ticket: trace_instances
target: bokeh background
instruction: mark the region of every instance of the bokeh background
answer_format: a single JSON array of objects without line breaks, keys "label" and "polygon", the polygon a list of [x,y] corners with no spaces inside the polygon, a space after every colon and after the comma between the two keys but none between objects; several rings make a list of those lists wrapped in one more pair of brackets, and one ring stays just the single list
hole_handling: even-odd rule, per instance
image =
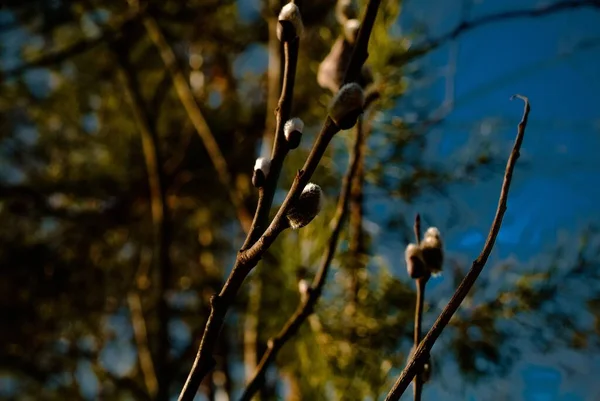
[{"label": "bokeh background", "polygon": [[[0,8],[0,223],[0,398],[10,400],[175,400],[192,362],[209,309],[208,300],[219,289],[244,238],[241,219],[255,208],[256,194],[250,183],[254,160],[267,147],[273,131],[273,108],[278,96],[279,44],[273,34],[281,2],[253,0],[148,1],[140,9],[123,1],[6,0]],[[425,385],[423,400],[598,400],[600,312],[599,260],[600,144],[600,1],[408,0],[383,2],[371,42],[369,63],[382,96],[364,116],[369,129],[362,190],[362,216],[347,227],[315,315],[286,346],[265,379],[260,400],[382,400],[402,368],[411,347],[415,284],[406,275],[403,250],[412,239],[412,220],[420,212],[424,227],[437,226],[442,233],[447,253],[443,274],[428,283],[424,323],[429,328],[480,250],[495,212],[503,171],[522,112],[522,102],[508,100],[515,92],[529,97],[532,109],[503,227],[491,258],[473,291],[433,349],[433,380]],[[216,370],[203,384],[196,399],[223,401],[239,397],[249,370],[299,302],[296,272],[301,265],[313,276],[324,249],[353,134],[349,130],[337,135],[313,178],[325,191],[328,200],[320,216],[303,230],[282,235],[246,283],[221,335]],[[342,30],[334,16],[335,1],[302,2],[306,32],[302,38],[293,111],[307,123],[302,145],[287,158],[275,203],[281,201],[325,117],[331,93],[317,85],[317,68]],[[189,109],[184,107],[172,80],[173,72],[190,88],[229,171],[225,185]],[[159,31],[177,61],[169,67],[149,34]],[[356,232],[362,235],[359,250],[348,246]],[[357,297],[350,297],[349,287],[358,284]],[[234,207],[232,192],[242,201]]]}]

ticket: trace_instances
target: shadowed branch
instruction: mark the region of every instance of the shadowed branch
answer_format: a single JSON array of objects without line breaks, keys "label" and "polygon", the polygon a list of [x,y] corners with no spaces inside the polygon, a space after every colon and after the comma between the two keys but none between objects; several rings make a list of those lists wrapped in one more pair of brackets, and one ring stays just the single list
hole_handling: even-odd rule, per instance
[{"label": "shadowed branch", "polygon": [[349,167],[344,177],[334,217],[331,223],[332,231],[321,263],[314,281],[306,294],[301,294],[302,299],[296,310],[278,334],[270,339],[268,343],[268,348],[263,355],[259,364],[239,401],[249,401],[259,389],[267,369],[285,343],[295,335],[303,323],[313,312],[322,292],[329,269],[337,248],[338,240],[347,214],[351,185],[360,165],[361,137],[357,131]]},{"label": "shadowed branch", "polygon": [[[197,355],[179,400],[184,401],[192,400],[197,389],[205,375],[213,368],[214,362],[213,354],[226,313],[234,301],[237,294],[246,277],[259,261],[281,232],[286,220],[286,216],[293,204],[298,198],[312,176],[333,137],[340,129],[328,115],[322,128],[302,169],[298,172],[288,193],[279,210],[269,226],[250,248],[243,247],[239,252],[232,270],[220,293],[211,298],[211,310]],[[356,47],[346,74],[345,82],[349,82],[349,78],[357,75],[366,59],[368,41],[377,13],[380,0],[370,0],[367,9],[358,37]],[[245,245],[252,243],[250,239],[254,234],[250,232]],[[278,137],[275,145],[274,152],[276,152]]]},{"label": "shadowed branch", "polygon": [[514,169],[520,154],[520,150],[523,140],[530,110],[529,100],[525,97],[520,95],[515,95],[516,98],[522,99],[525,103],[523,116],[518,126],[518,130],[514,146],[508,160],[502,186],[496,213],[484,246],[478,258],[474,261],[470,270],[462,281],[451,299],[411,357],[407,365],[386,397],[386,401],[398,401],[415,375],[428,358],[431,349],[452,317],[456,312],[472,287],[485,266],[501,227],[502,222],[507,206],[507,200]]}]

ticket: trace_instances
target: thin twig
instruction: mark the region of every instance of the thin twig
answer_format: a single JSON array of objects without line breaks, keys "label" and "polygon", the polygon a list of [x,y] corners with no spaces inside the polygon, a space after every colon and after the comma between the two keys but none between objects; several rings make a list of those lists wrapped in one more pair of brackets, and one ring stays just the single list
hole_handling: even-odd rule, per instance
[{"label": "thin twig", "polygon": [[415,217],[414,228],[414,230],[416,245],[420,245],[421,231],[421,219],[420,214],[417,213]]},{"label": "thin twig", "polygon": [[274,360],[278,352],[289,339],[296,334],[298,330],[304,322],[313,312],[322,292],[328,271],[336,251],[339,237],[347,213],[349,200],[351,192],[350,188],[360,164],[361,137],[357,131],[350,163],[344,177],[334,217],[331,222],[332,230],[323,258],[315,278],[307,293],[303,298],[295,311],[278,334],[269,340],[267,349],[263,355],[259,364],[252,378],[246,387],[239,401],[249,401],[259,389],[269,364]]},{"label": "thin twig", "polygon": [[[416,350],[421,340],[422,335],[422,319],[425,295],[425,290],[426,284],[429,278],[429,271],[426,276],[416,279],[416,300],[414,324],[413,350]],[[413,387],[414,385],[414,401],[420,401],[422,392],[423,382],[421,374],[416,374],[414,380]],[[420,214],[417,214],[415,218],[414,229],[416,244],[420,246],[421,232],[421,223]]]},{"label": "thin twig", "polygon": [[[298,39],[290,46],[288,41],[282,44],[277,36],[278,16],[269,12],[266,18],[269,32],[268,46],[269,60],[267,74],[267,111],[260,156],[269,158],[276,162],[271,161],[270,173],[264,186],[259,188],[259,201],[251,229],[252,235],[247,237],[244,247],[250,246],[262,234],[269,223],[268,219],[281,170],[289,149],[285,144],[283,130],[284,124],[291,116],[291,108],[299,46]],[[261,299],[262,279],[261,275],[256,275],[251,285],[246,313],[244,317],[244,361],[246,380],[250,379],[258,363],[258,316],[261,305]],[[279,1],[268,1],[268,8],[274,10]],[[277,137],[281,138],[277,145]],[[269,112],[274,109],[274,113]]]},{"label": "thin twig", "polygon": [[276,111],[275,138],[271,158],[271,164],[270,171],[264,186],[259,189],[259,198],[256,211],[249,234],[241,249],[246,249],[253,245],[256,241],[264,232],[267,227],[273,199],[277,188],[277,184],[283,165],[285,158],[289,152],[289,147],[285,138],[284,129],[284,125],[291,117],[291,112],[299,47],[299,39],[297,38],[290,42],[285,42],[283,47],[284,59],[283,84]]},{"label": "thin twig", "polygon": [[[257,264],[282,230],[286,215],[292,205],[298,198],[315,171],[329,144],[333,137],[340,129],[328,116],[322,128],[302,169],[298,172],[286,197],[269,226],[256,242],[248,249],[244,247],[239,252],[232,270],[220,293],[211,298],[211,312],[207,321],[201,343],[193,365],[178,401],[191,401],[204,377],[213,367],[215,362],[212,355],[214,351],[227,311],[234,301],[237,294],[246,277]],[[380,0],[370,0],[367,9],[358,38],[356,47],[346,74],[346,78],[358,75],[363,63],[357,61],[360,56],[363,62],[366,58],[368,41],[377,12]],[[273,151],[276,152],[277,144]],[[250,245],[247,240],[245,245]]]},{"label": "thin twig", "polygon": [[[422,324],[422,319],[426,285],[427,279],[425,278],[420,278],[415,280],[417,285],[416,292],[416,306],[415,310],[414,333],[414,341],[413,350],[416,350],[421,340]],[[414,378],[414,401],[420,401],[422,392],[423,382],[421,374],[416,374]]]},{"label": "thin twig", "polygon": [[522,119],[518,126],[518,130],[514,146],[508,160],[502,186],[497,209],[494,219],[484,246],[478,258],[474,261],[470,270],[462,281],[451,299],[416,350],[398,379],[386,397],[386,401],[397,401],[405,391],[412,379],[428,358],[429,352],[452,317],[458,309],[477,279],[484,267],[491,252],[502,223],[507,206],[507,200],[513,173],[521,148],[530,110],[529,100],[525,97],[520,95],[515,95],[510,99],[517,98],[522,99],[525,103]]},{"label": "thin twig", "polygon": [[356,126],[357,144],[358,164],[357,171],[353,176],[351,184],[349,204],[349,233],[348,251],[351,262],[348,267],[350,279],[349,288],[349,298],[348,321],[349,337],[351,342],[356,341],[356,315],[358,310],[360,283],[360,272],[365,266],[365,245],[363,228],[364,172],[366,139],[369,123],[369,121],[361,116],[358,120]]},{"label": "thin twig", "polygon": [[142,95],[134,70],[127,57],[128,47],[115,44],[113,48],[128,100],[131,105],[136,123],[139,129],[146,164],[150,195],[150,200],[154,242],[153,251],[154,268],[158,276],[158,302],[157,315],[159,323],[157,332],[158,342],[155,356],[154,367],[158,381],[157,400],[167,399],[170,377],[167,367],[170,346],[168,333],[170,310],[166,297],[170,282],[171,272],[170,246],[172,239],[170,213],[167,203],[164,167],[158,144],[158,134]]},{"label": "thin twig", "polygon": [[142,307],[140,294],[135,288],[128,293],[127,298],[128,305],[131,316],[133,332],[136,344],[136,349],[138,356],[140,367],[146,388],[151,399],[156,396],[158,385],[156,374],[149,347],[147,329]]}]

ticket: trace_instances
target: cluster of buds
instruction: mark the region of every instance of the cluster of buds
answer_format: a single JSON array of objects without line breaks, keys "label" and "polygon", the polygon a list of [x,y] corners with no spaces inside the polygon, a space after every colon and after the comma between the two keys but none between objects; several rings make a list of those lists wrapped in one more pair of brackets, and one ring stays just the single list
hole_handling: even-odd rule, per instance
[{"label": "cluster of buds", "polygon": [[296,4],[290,2],[282,8],[278,17],[277,36],[280,41],[285,42],[290,42],[301,36],[304,28],[300,10]]},{"label": "cluster of buds", "polygon": [[297,200],[288,211],[286,216],[289,226],[293,229],[298,229],[307,225],[316,217],[322,208],[323,196],[321,188],[317,185],[313,183],[308,183]]},{"label": "cluster of buds", "polygon": [[440,232],[436,227],[429,227],[426,232],[423,239],[419,245],[410,243],[405,250],[405,259],[408,273],[411,278],[416,279],[440,274],[442,270],[444,256],[443,245]]}]

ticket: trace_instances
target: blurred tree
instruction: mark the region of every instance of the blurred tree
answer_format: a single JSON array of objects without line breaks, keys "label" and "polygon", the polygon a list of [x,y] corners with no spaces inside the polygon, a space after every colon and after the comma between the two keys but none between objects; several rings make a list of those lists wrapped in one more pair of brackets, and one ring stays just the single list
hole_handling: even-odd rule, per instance
[{"label": "blurred tree", "polygon": [[[208,313],[210,296],[217,291],[243,239],[244,216],[251,215],[257,199],[249,181],[255,158],[270,147],[280,86],[280,42],[275,40],[276,18],[283,2],[271,0],[260,3],[260,18],[247,18],[240,1],[147,1],[134,8],[126,2],[101,2],[96,0],[8,2],[0,12],[1,57],[0,142],[0,312],[4,322],[0,337],[0,396],[15,400],[104,399],[166,400],[178,392],[188,372]],[[471,145],[470,158],[447,172],[421,156],[431,124],[427,107],[418,111],[416,122],[392,116],[391,110],[406,89],[406,77],[427,72],[405,68],[407,62],[478,24],[460,25],[454,33],[415,47],[391,30],[401,11],[399,2],[385,1],[371,39],[370,66],[381,97],[364,126],[368,133],[361,170],[353,188],[350,224],[317,312],[283,350],[267,375],[261,396],[266,401],[287,393],[288,399],[378,399],[389,390],[391,367],[401,367],[411,346],[414,290],[379,257],[362,217],[364,204],[375,190],[396,203],[416,203],[422,195],[482,173],[504,156],[487,143]],[[577,349],[595,347],[600,329],[600,293],[577,293],[577,283],[598,279],[595,268],[599,250],[596,231],[582,233],[582,243],[574,260],[562,260],[560,247],[550,263],[501,284],[481,282],[447,335],[454,361],[469,380],[508,369],[517,357],[511,337],[525,333],[543,350],[561,345]],[[217,352],[217,367],[200,389],[207,400],[235,398],[251,373],[242,378],[238,370],[243,362],[250,371],[268,342],[293,312],[299,299],[296,270],[305,265],[312,276],[329,234],[327,224],[334,212],[331,201],[318,218],[303,230],[283,235],[248,281],[251,291],[240,298],[228,317]],[[301,42],[293,111],[307,123],[302,147],[288,156],[279,188],[288,188],[295,171],[306,156],[315,126],[324,118],[330,93],[317,85],[317,69],[342,31],[334,12],[335,1],[303,2],[304,35]],[[316,173],[319,184],[332,200],[337,194],[350,140],[340,134]],[[556,294],[569,282],[595,318],[595,327],[574,324],[567,306],[562,310]],[[411,236],[410,217],[391,212],[388,222],[406,244]],[[459,278],[464,260],[451,259]],[[535,327],[543,324],[551,330],[538,337]],[[548,14],[566,7],[549,7]],[[406,166],[398,176],[395,167]]]}]

